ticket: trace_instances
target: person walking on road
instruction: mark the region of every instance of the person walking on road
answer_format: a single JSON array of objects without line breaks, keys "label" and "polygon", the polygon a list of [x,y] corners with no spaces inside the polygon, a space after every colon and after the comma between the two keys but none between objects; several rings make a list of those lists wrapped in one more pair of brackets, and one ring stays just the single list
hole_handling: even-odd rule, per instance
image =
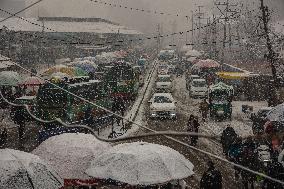
[{"label": "person walking on road", "polygon": [[[188,121],[187,127],[187,131],[189,132],[193,132],[198,133],[199,127],[200,125],[197,118],[195,116],[191,115],[190,116],[190,117]],[[191,145],[194,146],[196,146],[197,145],[198,137],[199,136],[190,136]]]},{"label": "person walking on road", "polygon": [[209,109],[209,105],[206,100],[205,98],[200,104],[199,106],[199,110],[202,116],[202,121],[205,122],[206,121]]},{"label": "person walking on road", "polygon": [[[269,176],[278,180],[282,180],[283,182],[283,174],[284,172],[282,164],[275,158],[272,158],[272,161],[268,163],[266,174]],[[284,187],[284,186],[279,183],[275,182],[276,181],[272,181],[269,179],[264,179],[263,185],[262,188],[265,189],[283,189]]]},{"label": "person walking on road", "polygon": [[214,163],[211,161],[210,160],[207,164],[209,168],[206,170],[202,176],[200,183],[200,189],[222,189],[222,176],[221,172],[217,169],[215,167]]},{"label": "person walking on road", "polygon": [[227,157],[228,155],[228,153],[230,145],[235,141],[238,136],[235,131],[231,126],[227,126],[225,130],[224,129],[221,135],[221,142],[223,150],[223,152]]}]

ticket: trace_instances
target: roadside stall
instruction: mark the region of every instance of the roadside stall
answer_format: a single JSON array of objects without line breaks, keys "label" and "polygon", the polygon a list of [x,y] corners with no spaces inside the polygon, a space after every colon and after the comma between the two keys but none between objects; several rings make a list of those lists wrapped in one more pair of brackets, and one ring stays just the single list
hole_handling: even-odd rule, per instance
[{"label": "roadside stall", "polygon": [[226,118],[231,118],[232,112],[232,101],[234,93],[234,91],[233,87],[225,84],[226,83],[220,82],[218,83],[210,86],[209,89],[209,103],[210,117],[213,118],[225,119]]}]

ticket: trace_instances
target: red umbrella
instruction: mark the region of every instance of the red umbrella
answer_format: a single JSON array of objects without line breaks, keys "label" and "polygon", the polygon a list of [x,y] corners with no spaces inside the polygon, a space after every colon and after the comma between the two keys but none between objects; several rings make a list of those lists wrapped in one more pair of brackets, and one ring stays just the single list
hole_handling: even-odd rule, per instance
[{"label": "red umbrella", "polygon": [[24,86],[26,89],[31,90],[28,95],[34,96],[37,92],[36,91],[38,90],[38,86],[40,86],[40,85],[45,83],[45,81],[37,77],[32,76],[27,78],[26,79],[18,85],[23,86]]}]

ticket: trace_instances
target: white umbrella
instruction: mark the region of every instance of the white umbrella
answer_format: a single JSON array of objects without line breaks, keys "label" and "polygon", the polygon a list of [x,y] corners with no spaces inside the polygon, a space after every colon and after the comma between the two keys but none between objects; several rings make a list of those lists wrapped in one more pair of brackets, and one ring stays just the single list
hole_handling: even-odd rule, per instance
[{"label": "white umbrella", "polygon": [[267,118],[271,121],[284,121],[284,103],[282,104],[281,104],[275,107],[267,114]]},{"label": "white umbrella", "polygon": [[9,149],[0,149],[0,188],[7,189],[19,189],[17,188],[26,189],[57,189],[63,186],[63,180],[47,165],[42,161],[39,157],[32,154],[20,151]]},{"label": "white umbrella", "polygon": [[7,86],[16,86],[20,83],[21,79],[20,75],[16,72],[12,71],[4,71],[0,72],[0,85]]},{"label": "white umbrella", "polygon": [[39,156],[43,159],[50,163],[59,174],[62,178],[67,179],[71,178],[84,179],[89,177],[84,173],[91,161],[99,154],[110,147],[109,143],[102,142],[96,139],[93,135],[89,134],[75,133],[66,133],[51,137],[38,146],[33,152],[35,154]]},{"label": "white umbrella", "polygon": [[198,57],[202,55],[203,54],[198,51],[193,49],[194,50],[188,50],[185,55],[186,56],[194,57]]},{"label": "white umbrella", "polygon": [[110,179],[125,183],[132,185],[149,185],[160,184],[175,180],[186,178],[194,174],[193,169],[194,168],[193,164],[178,152],[168,147],[156,144],[141,142],[137,142],[131,143],[120,144],[113,147],[96,158],[92,162],[91,166],[86,171],[87,174],[95,178],[104,179]]}]

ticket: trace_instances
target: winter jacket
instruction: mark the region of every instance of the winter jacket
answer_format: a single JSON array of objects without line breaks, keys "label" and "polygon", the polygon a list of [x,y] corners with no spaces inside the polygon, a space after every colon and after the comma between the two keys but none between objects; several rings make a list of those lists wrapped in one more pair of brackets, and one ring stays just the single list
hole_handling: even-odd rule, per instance
[{"label": "winter jacket", "polygon": [[203,175],[200,182],[200,189],[222,189],[222,177],[221,172],[213,167],[210,167]]},{"label": "winter jacket", "polygon": [[[271,177],[276,179],[284,181],[283,180],[283,176],[280,176],[284,173],[282,164],[277,161],[271,161],[273,162],[268,163],[267,169],[267,173],[266,174]],[[270,189],[282,189],[284,188],[283,185],[280,184],[276,182],[272,181],[268,179],[265,179],[263,184],[263,188]]]}]

